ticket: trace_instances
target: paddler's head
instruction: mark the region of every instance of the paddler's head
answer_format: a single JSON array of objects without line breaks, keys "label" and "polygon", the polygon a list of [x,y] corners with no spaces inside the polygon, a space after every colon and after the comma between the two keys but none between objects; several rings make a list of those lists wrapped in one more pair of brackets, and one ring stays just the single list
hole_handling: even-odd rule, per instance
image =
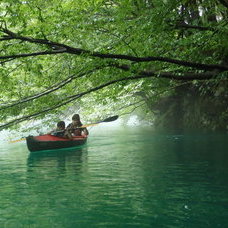
[{"label": "paddler's head", "polygon": [[72,121],[74,125],[81,125],[80,117],[79,114],[74,114],[72,118]]},{"label": "paddler's head", "polygon": [[65,122],[63,121],[59,121],[57,124],[57,128],[63,130],[65,129]]}]

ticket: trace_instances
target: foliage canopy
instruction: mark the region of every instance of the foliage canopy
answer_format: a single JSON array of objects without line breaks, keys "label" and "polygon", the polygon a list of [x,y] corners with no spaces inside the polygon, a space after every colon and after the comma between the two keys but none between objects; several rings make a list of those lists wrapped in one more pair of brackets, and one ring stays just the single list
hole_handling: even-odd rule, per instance
[{"label": "foliage canopy", "polygon": [[64,113],[68,110],[74,112],[71,107],[83,107],[83,113],[94,118],[105,116],[115,111],[122,112],[132,110],[145,103],[145,95],[153,102],[168,94],[173,92],[173,88],[183,83],[198,83],[206,88],[205,84],[200,82],[213,82],[213,88],[227,79],[228,35],[228,25],[227,20],[228,4],[226,0],[183,0],[179,1],[167,0],[84,0],[77,1],[71,0],[25,0],[1,0],[0,5],[1,9],[0,18],[0,72],[1,92],[0,103],[1,129],[10,127],[23,121],[33,119],[41,119],[50,114],[59,114]]}]

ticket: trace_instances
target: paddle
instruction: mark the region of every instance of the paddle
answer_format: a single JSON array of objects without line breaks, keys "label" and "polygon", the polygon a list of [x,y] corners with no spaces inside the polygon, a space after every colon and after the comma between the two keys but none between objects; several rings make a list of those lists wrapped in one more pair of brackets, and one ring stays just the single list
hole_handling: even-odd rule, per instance
[{"label": "paddle", "polygon": [[[101,121],[97,121],[99,122],[89,124],[83,125],[80,127],[78,128],[84,128],[97,125],[104,122],[111,122],[117,120],[119,116],[118,115],[114,115],[116,116],[109,117]],[[24,140],[27,138],[22,138],[20,139],[9,141],[11,143],[19,142]]]},{"label": "paddle", "polygon": [[117,120],[119,116],[118,115],[114,115],[116,116],[109,117],[101,121],[97,121],[99,122],[89,124],[83,125],[80,127],[78,128],[84,128],[97,125],[104,122],[111,122]]},{"label": "paddle", "polygon": [[22,138],[20,139],[9,141],[9,143],[14,143],[22,141],[26,139],[27,138]]}]

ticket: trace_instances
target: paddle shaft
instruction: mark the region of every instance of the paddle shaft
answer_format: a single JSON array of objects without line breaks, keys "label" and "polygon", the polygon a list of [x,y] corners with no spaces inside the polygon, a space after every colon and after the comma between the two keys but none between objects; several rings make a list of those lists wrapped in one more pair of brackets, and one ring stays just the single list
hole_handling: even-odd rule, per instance
[{"label": "paddle shaft", "polygon": [[18,142],[26,140],[26,138],[23,138],[19,139],[10,141],[8,142],[13,143]]}]

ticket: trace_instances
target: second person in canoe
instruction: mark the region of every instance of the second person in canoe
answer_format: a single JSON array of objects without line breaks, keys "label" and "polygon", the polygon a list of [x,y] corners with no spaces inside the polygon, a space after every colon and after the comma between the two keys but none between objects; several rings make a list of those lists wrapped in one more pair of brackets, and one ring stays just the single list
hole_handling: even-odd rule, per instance
[{"label": "second person in canoe", "polygon": [[71,123],[67,126],[66,131],[72,134],[72,136],[76,136],[89,135],[89,133],[87,129],[88,128],[84,128],[80,127],[84,124],[81,123],[79,114],[74,114],[72,118],[72,123]]}]

